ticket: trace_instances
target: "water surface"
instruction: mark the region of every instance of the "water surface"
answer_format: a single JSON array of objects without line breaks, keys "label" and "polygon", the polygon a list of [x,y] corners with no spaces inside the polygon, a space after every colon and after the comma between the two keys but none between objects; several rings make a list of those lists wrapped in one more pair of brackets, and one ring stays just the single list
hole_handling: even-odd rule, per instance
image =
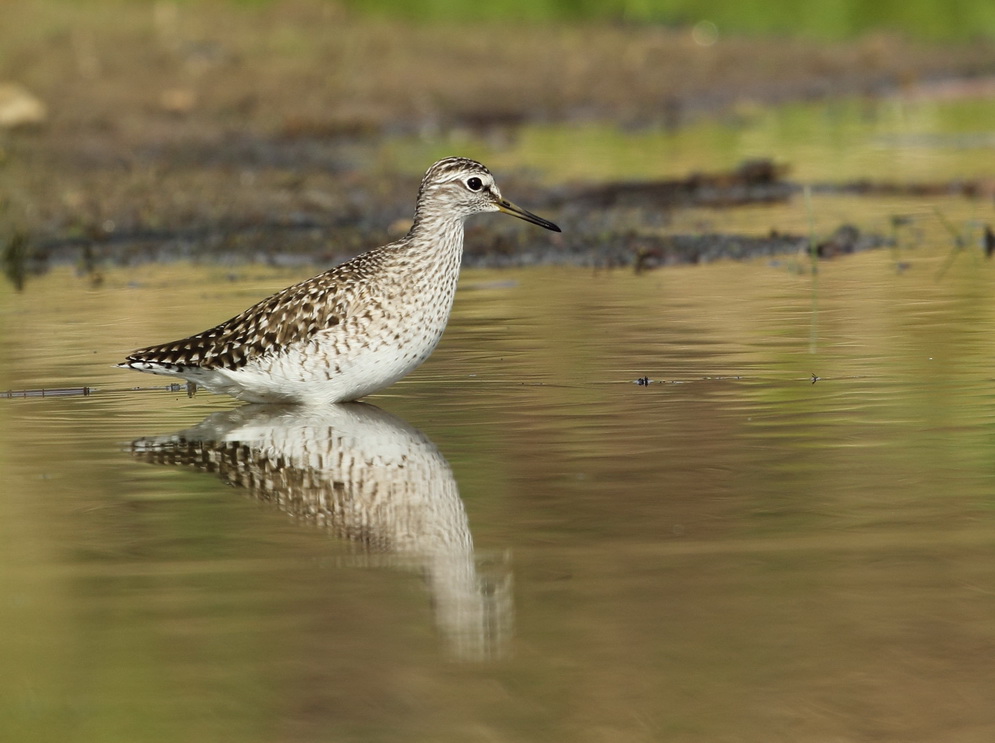
[{"label": "water surface", "polygon": [[643,274],[569,269],[466,273],[446,338],[424,368],[364,405],[311,413],[243,406],[225,398],[165,389],[160,379],[109,368],[127,349],[209,326],[298,276],[288,271],[174,265],[105,272],[100,287],[66,269],[31,281],[21,295],[3,289],[0,389],[93,387],[92,394],[1,401],[0,725],[12,740],[563,740],[988,740],[995,727],[991,658],[995,652],[995,426],[992,267],[974,250],[949,263],[950,249],[938,227],[926,244],[905,250],[901,267],[889,250],[823,263],[813,278],[804,259],[671,269]]}]

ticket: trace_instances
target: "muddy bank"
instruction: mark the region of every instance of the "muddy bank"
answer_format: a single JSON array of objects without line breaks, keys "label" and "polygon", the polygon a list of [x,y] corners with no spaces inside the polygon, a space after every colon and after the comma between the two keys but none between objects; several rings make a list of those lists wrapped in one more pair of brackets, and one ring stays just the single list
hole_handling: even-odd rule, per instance
[{"label": "muddy bank", "polygon": [[[401,135],[434,142],[464,131],[467,137],[504,142],[527,123],[605,121],[621,127],[678,127],[705,116],[733,115],[739,107],[842,95],[877,95],[901,88],[932,96],[995,76],[995,49],[988,41],[937,47],[881,35],[839,45],[779,38],[725,38],[711,46],[698,46],[687,29],[621,26],[529,26],[431,27],[362,19],[320,0],[281,2],[251,8],[223,3],[135,3],[99,0],[79,5],[42,0],[5,7],[0,32],[0,80],[18,83],[44,106],[26,126],[0,129],[0,242],[8,275],[22,277],[58,262],[83,266],[187,258],[202,260],[331,263],[403,234],[418,184],[418,169],[391,156],[391,139]],[[537,236],[526,226],[499,219],[471,221],[468,242],[468,265],[525,265],[554,262],[625,266],[702,260],[798,249],[781,236],[665,235],[668,212],[690,205],[720,207],[793,198],[798,189],[775,164],[758,162],[730,174],[694,175],[672,182],[563,184],[541,189],[526,173],[502,172],[499,179],[508,196],[570,226],[569,237]],[[886,189],[888,184],[869,181],[826,188]],[[955,184],[923,184],[923,190],[953,188]],[[983,193],[987,184],[960,186]]]},{"label": "muddy bank", "polygon": [[[772,227],[766,235],[715,233],[676,234],[668,227],[675,210],[690,208],[714,210],[786,202],[801,197],[804,187],[821,194],[876,194],[980,196],[992,197],[993,183],[981,180],[900,184],[884,181],[801,184],[786,177],[790,169],[768,160],[752,160],[729,172],[697,173],[678,179],[570,184],[543,189],[521,174],[501,178],[507,194],[566,227],[564,234],[538,233],[529,225],[499,216],[479,217],[468,221],[464,263],[472,267],[506,267],[557,264],[601,268],[632,267],[639,271],[662,266],[813,252],[820,259],[891,245],[895,235],[867,233],[843,223],[829,234],[815,239],[805,234],[787,234]],[[372,174],[344,171],[337,174],[295,176],[294,183],[240,185],[264,200],[247,213],[238,213],[242,201],[235,200],[213,215],[190,208],[164,219],[151,192],[144,200],[155,220],[133,211],[131,222],[102,212],[96,202],[89,202],[86,219],[49,232],[16,233],[2,256],[7,275],[28,275],[45,271],[51,265],[73,263],[89,274],[103,265],[128,265],[154,261],[191,260],[234,264],[249,261],[279,266],[332,264],[374,246],[403,236],[409,225],[418,178],[404,176],[382,179]],[[271,188],[280,190],[279,210],[264,205]]]},{"label": "muddy bank", "polygon": [[[98,274],[101,266],[184,260],[233,264],[253,261],[277,266],[333,264],[374,246],[401,237],[408,228],[418,179],[408,176],[383,177],[344,171],[334,174],[292,176],[294,182],[260,183],[238,186],[258,200],[245,212],[246,198],[219,203],[156,199],[154,191],[132,202],[130,213],[105,211],[98,199],[82,199],[76,221],[65,225],[54,216],[31,231],[19,230],[10,234],[0,255],[4,272],[17,285],[55,265],[75,264],[85,274]],[[506,193],[565,227],[564,234],[537,233],[530,225],[499,216],[474,218],[468,222],[464,262],[468,267],[514,267],[555,264],[605,268],[631,267],[638,271],[668,266],[781,255],[829,258],[894,244],[894,236],[862,232],[854,225],[842,224],[827,237],[816,239],[804,234],[789,234],[773,229],[762,235],[714,233],[674,234],[668,226],[674,210],[689,208],[721,209],[787,201],[800,197],[804,186],[784,177],[788,168],[761,159],[722,173],[696,173],[680,179],[573,184],[543,189],[520,174],[502,178]],[[819,193],[991,196],[991,182],[966,180],[905,185],[867,180],[856,183],[811,183],[805,187]],[[278,209],[268,202],[275,191],[279,191]],[[169,205],[178,211],[165,217]]]}]

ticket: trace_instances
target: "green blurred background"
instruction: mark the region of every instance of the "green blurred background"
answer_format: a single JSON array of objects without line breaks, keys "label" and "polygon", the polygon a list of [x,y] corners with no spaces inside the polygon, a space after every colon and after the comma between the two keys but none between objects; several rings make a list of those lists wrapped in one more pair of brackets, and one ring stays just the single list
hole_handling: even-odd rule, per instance
[{"label": "green blurred background", "polygon": [[[492,0],[488,2],[465,2],[461,0],[344,0],[340,5],[359,12],[434,22],[496,20],[522,21],[605,21],[675,25],[692,25],[703,21],[713,23],[721,33],[800,34],[826,39],[841,39],[868,32],[891,31],[929,39],[968,39],[995,36],[995,2],[988,0],[823,0],[819,2],[800,2],[796,0],[601,0]],[[267,3],[271,0],[241,0],[253,4]]]}]

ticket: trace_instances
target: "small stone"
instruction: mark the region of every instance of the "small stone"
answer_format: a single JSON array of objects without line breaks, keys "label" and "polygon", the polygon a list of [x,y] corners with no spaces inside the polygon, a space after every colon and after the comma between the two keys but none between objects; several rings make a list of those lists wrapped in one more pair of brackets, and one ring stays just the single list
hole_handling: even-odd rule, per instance
[{"label": "small stone", "polygon": [[11,129],[21,127],[38,126],[44,124],[47,119],[47,108],[44,103],[22,86],[16,83],[0,83],[0,128]]},{"label": "small stone", "polygon": [[183,88],[165,89],[160,96],[160,105],[161,109],[168,113],[176,115],[184,115],[193,110],[197,102],[196,94],[192,90]]}]

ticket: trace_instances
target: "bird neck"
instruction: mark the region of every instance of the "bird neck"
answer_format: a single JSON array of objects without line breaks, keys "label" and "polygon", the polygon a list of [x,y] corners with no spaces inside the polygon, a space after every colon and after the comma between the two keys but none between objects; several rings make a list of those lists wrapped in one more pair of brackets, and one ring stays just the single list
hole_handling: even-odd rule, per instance
[{"label": "bird neck", "polygon": [[464,230],[464,218],[417,211],[407,239],[408,247],[412,252],[429,257],[434,261],[460,260],[462,253]]}]

